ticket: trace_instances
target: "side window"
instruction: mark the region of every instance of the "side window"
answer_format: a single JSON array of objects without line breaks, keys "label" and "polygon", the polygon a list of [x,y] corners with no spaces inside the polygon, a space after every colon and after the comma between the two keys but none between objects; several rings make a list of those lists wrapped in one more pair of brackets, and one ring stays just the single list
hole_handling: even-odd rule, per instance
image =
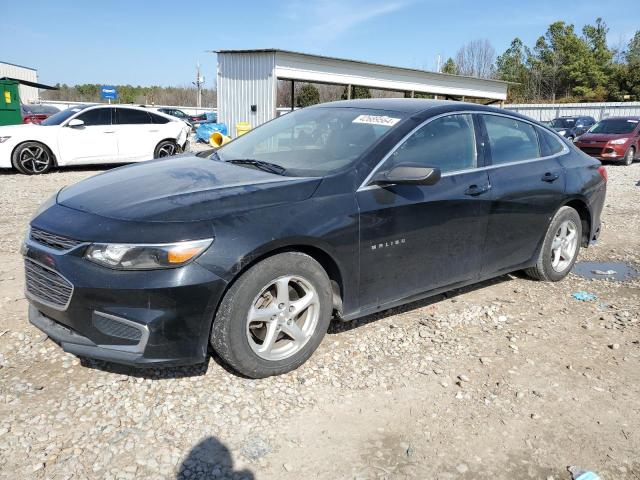
[{"label": "side window", "polygon": [[490,115],[484,114],[483,117],[490,143],[492,162],[494,164],[500,164],[518,161],[533,159],[541,156],[538,141],[534,127],[528,123],[517,120],[513,118],[496,115]]},{"label": "side window", "polygon": [[111,125],[111,108],[96,108],[87,111],[81,114],[76,118],[83,121],[85,126],[90,126]]},{"label": "side window", "polygon": [[152,123],[151,118],[149,113],[145,111],[123,108],[117,108],[116,111],[116,124],[148,124]]},{"label": "side window", "polygon": [[389,168],[402,163],[406,163],[439,168],[443,173],[477,167],[477,156],[475,136],[472,116],[468,114],[453,114],[431,121],[418,130],[412,135],[391,155],[385,167]]},{"label": "side window", "polygon": [[162,116],[151,113],[149,114],[154,124],[165,124],[169,122],[169,119],[166,118]]},{"label": "side window", "polygon": [[559,138],[547,131],[541,128],[536,128],[540,142],[542,152],[542,156],[550,156],[562,152],[564,148]]}]

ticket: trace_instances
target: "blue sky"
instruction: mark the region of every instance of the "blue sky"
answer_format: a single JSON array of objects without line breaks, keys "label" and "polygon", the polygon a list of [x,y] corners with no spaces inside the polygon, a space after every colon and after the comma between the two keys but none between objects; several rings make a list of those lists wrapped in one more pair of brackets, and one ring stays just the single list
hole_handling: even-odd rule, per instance
[{"label": "blue sky", "polygon": [[215,56],[205,50],[273,47],[424,69],[435,69],[437,56],[453,56],[459,47],[470,40],[487,38],[500,54],[517,35],[531,45],[552,21],[561,20],[575,24],[578,31],[601,15],[610,27],[609,42],[615,45],[629,39],[640,26],[637,15],[622,15],[630,6],[629,0],[587,1],[572,2],[571,8],[556,0],[447,0],[286,0],[278,1],[196,2],[157,0],[131,1],[29,0],[5,5],[0,38],[0,60],[37,68],[41,82],[161,85],[185,86],[195,78],[195,62],[200,62],[206,78],[206,86],[211,87],[215,79]]}]

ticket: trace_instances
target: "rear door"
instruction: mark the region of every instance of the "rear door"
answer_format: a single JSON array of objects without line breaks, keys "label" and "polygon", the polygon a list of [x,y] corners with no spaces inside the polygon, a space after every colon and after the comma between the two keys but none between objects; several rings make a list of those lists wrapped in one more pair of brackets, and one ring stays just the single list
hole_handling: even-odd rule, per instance
[{"label": "rear door", "polygon": [[152,159],[154,155],[154,149],[161,139],[160,125],[153,124],[151,115],[148,111],[122,107],[117,107],[115,110],[115,129],[118,141],[119,159],[122,162],[129,162],[147,160]]},{"label": "rear door", "polygon": [[112,124],[112,114],[113,108],[107,107],[100,107],[86,110],[73,118],[84,121],[84,126],[73,127],[66,125],[59,129],[58,143],[60,154],[59,164],[66,164],[112,163],[118,161],[118,145],[115,130]]},{"label": "rear door", "polygon": [[481,114],[486,142],[489,146],[489,180],[492,187],[493,197],[488,225],[483,274],[491,274],[514,269],[531,260],[545,234],[552,217],[560,206],[565,196],[565,173],[557,158],[569,150],[554,137],[550,140],[555,144],[555,154],[546,143],[539,141],[537,127],[532,124],[509,116],[496,114]]},{"label": "rear door", "polygon": [[426,186],[418,185],[362,186],[356,193],[360,214],[360,300],[362,308],[376,306],[440,287],[477,278],[482,265],[482,254],[490,202],[490,188],[487,171],[479,168],[482,164],[481,144],[476,141],[474,123],[472,114],[450,114],[427,122],[415,131],[392,152],[377,171],[385,171],[400,163],[440,168],[443,176],[437,184]]}]

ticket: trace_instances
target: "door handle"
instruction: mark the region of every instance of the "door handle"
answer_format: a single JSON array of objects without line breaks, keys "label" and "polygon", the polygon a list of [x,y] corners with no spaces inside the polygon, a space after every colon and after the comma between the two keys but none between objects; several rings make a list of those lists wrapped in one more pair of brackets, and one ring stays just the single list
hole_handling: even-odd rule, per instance
[{"label": "door handle", "polygon": [[469,186],[465,191],[465,195],[474,196],[478,196],[483,194],[487,192],[491,189],[491,185],[489,184],[479,186],[474,184],[474,185]]},{"label": "door handle", "polygon": [[559,174],[550,172],[546,172],[542,177],[541,180],[545,182],[551,183],[558,179],[559,178]]},{"label": "door handle", "polygon": [[156,129],[151,129],[153,130],[149,130],[149,132],[154,133],[160,131]]},{"label": "door handle", "polygon": [[104,131],[104,133],[115,133],[115,131],[113,130],[106,130],[108,131]]}]

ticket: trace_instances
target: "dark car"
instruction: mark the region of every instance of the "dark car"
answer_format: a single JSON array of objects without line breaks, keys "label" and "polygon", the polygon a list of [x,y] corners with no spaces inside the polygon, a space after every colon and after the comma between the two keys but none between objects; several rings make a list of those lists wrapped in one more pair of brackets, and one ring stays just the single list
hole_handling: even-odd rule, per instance
[{"label": "dark car", "polygon": [[28,105],[23,104],[21,106],[23,121],[26,124],[30,123],[35,124],[39,124],[51,116],[61,111],[57,108],[52,106],[36,104]]},{"label": "dark car", "polygon": [[549,129],[513,112],[472,104],[411,99],[380,99],[337,102],[301,109],[260,126],[217,150],[210,158],[184,157],[118,168],[64,188],[38,209],[23,247],[30,321],[72,354],[134,365],[171,365],[204,362],[210,345],[230,367],[251,378],[285,373],[301,365],[319,345],[333,316],[347,321],[441,292],[521,269],[537,280],[559,281],[569,273],[580,249],[598,238],[607,174],[598,161],[586,156]]},{"label": "dark car", "polygon": [[596,123],[595,118],[588,116],[567,116],[556,118],[550,122],[549,126],[561,135],[571,140],[574,140],[584,133]]},{"label": "dark car", "polygon": [[599,122],[595,125],[585,134],[580,137],[576,142],[576,146],[589,155],[602,160],[610,160],[620,162],[627,166],[631,165],[640,152],[640,116],[632,116],[628,117],[610,117]]}]

